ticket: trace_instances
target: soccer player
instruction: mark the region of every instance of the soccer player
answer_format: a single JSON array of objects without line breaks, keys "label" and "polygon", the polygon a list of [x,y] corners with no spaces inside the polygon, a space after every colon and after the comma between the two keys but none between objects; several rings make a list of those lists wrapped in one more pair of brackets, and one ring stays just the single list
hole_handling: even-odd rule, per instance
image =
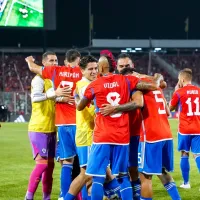
[{"label": "soccer player", "polygon": [[[76,111],[76,143],[79,160],[81,171],[79,175],[75,178],[71,185],[68,193],[66,196],[65,200],[73,200],[80,190],[90,179],[85,173],[86,168],[89,154],[92,143],[92,135],[94,127],[94,123],[95,111],[94,105],[90,104],[84,110],[80,111]],[[89,55],[82,58],[80,62],[80,66],[83,76],[81,80],[76,83],[76,94],[81,98],[82,98],[85,90],[89,84],[90,83],[97,78],[98,70],[97,60],[92,56]],[[86,195],[83,198],[83,200],[87,200],[91,197],[85,197]]]},{"label": "soccer player", "polygon": [[[62,161],[61,178],[61,186],[62,196],[64,197],[68,191],[69,187],[71,183],[71,175],[74,158],[76,154],[75,136],[76,128],[76,113],[75,104],[70,103],[66,104],[62,103],[56,103],[56,116],[55,123],[58,128],[58,134],[60,145],[60,160]],[[78,65],[81,57],[80,53],[76,50],[70,50],[66,52],[66,58],[68,62],[68,66],[56,66],[44,67],[36,65],[33,61],[33,59],[31,56],[26,58],[30,70],[35,73],[40,74],[44,78],[48,78],[52,79],[56,89],[60,83],[63,87],[69,85],[72,90],[71,96],[72,96],[76,85],[77,81],[81,80],[82,74]]]},{"label": "soccer player", "polygon": [[125,68],[128,67],[134,68],[134,64],[130,55],[126,53],[122,53],[118,56],[117,61],[117,67],[116,72],[119,73]]},{"label": "soccer player", "polygon": [[[110,115],[105,117],[99,113],[99,109],[105,104],[109,103],[117,106],[128,102],[128,109],[131,110],[141,107],[137,102],[129,102],[131,93],[135,88],[140,89],[150,89],[155,90],[160,84],[161,77],[159,77],[156,83],[150,83],[142,81],[138,82],[138,78],[131,76],[114,75],[111,73],[115,70],[108,68],[108,65],[99,66],[99,71],[104,76],[89,84],[84,94],[84,96],[77,105],[77,110],[83,110],[93,99],[96,109],[95,127],[93,135],[93,143],[86,171],[86,174],[93,176],[93,182],[91,194],[91,200],[102,200],[103,196],[103,185],[105,181],[106,171],[108,165],[110,162],[113,175],[119,175],[119,180],[121,188],[121,199],[132,200],[132,188],[129,181],[128,174],[128,155],[129,131],[128,114],[121,111],[125,108],[117,109],[120,113]],[[107,59],[102,57],[99,59]]]},{"label": "soccer player", "polygon": [[189,160],[189,156],[190,148],[195,159],[197,167],[200,172],[200,114],[199,102],[200,96],[200,91],[199,87],[192,85],[192,69],[185,68],[179,73],[177,86],[170,103],[170,111],[174,110],[177,106],[179,109],[179,116],[178,139],[178,151],[181,151],[181,155],[180,166],[184,183],[179,187],[186,189],[191,188],[189,181],[189,173],[190,169]]},{"label": "soccer player", "polygon": [[[151,128],[152,124],[151,125],[151,120],[153,120],[155,124],[163,125],[163,129],[167,127],[168,131],[168,137],[170,132],[169,125],[167,120],[167,116],[165,114],[169,114],[169,109],[165,105],[166,103],[164,97],[160,98],[158,93],[155,98],[157,102],[155,102],[154,98],[149,98],[149,93],[155,93],[159,92],[161,95],[161,90],[150,92],[144,92],[144,100],[142,93],[138,91],[132,96],[133,100],[136,99],[142,102],[144,101],[145,105],[142,111],[138,111],[140,115],[131,116],[132,113],[130,111],[129,116],[132,118],[128,119],[134,128],[129,130],[134,130],[137,134],[139,132],[141,136],[141,140],[143,140],[145,132],[145,137],[155,135],[156,129]],[[173,179],[170,174],[166,171],[165,166],[162,162],[165,163],[164,157],[157,160],[153,159],[155,166],[157,162],[161,167],[161,174],[158,176],[167,191],[173,200],[181,199]],[[153,170],[153,165],[150,160],[151,158],[148,154],[148,157],[144,154],[142,158],[140,151],[138,155],[139,164],[141,164],[143,159],[145,161],[144,166],[148,172],[146,172],[141,169],[143,174],[141,174],[143,185],[142,192],[143,197],[140,199],[148,199],[152,194],[152,189],[148,191],[148,186],[145,186],[148,182],[145,178],[149,178],[149,185],[151,187],[151,174]],[[105,115],[112,114],[114,111],[115,107],[109,105],[100,109],[100,112]],[[125,75],[130,74],[135,75],[134,69],[130,68],[126,68],[120,72]],[[146,152],[151,144],[155,146],[152,141],[145,144],[145,153],[149,154],[154,151]],[[142,80],[152,81],[155,77],[144,75],[138,75],[146,78]],[[166,111],[161,111],[159,105],[160,101],[161,106],[165,106]],[[139,193],[136,194],[138,195],[133,198],[135,199],[139,199]],[[163,89],[165,85],[166,86],[164,82],[160,85]],[[158,114],[162,112],[164,116],[156,114],[158,108]],[[132,151],[136,148],[131,147],[130,151]],[[160,148],[159,151],[163,152],[162,148]],[[161,120],[157,120],[160,118],[161,116]],[[165,122],[165,127],[163,123],[163,122]],[[142,131],[142,128],[146,130]],[[157,136],[159,133],[157,130]],[[167,151],[165,155],[167,157]],[[141,148],[141,142],[140,145]]]},{"label": "soccer player", "polygon": [[[28,188],[25,199],[32,200],[33,198],[41,178],[42,176],[43,194],[43,200],[49,200],[50,198],[52,187],[53,178],[52,177],[54,166],[55,147],[56,137],[55,123],[54,119],[55,113],[55,98],[57,97],[69,95],[72,90],[66,91],[66,88],[58,88],[55,92],[54,90],[52,81],[48,79],[42,79],[40,75],[36,75],[32,81],[31,86],[32,113],[28,128],[30,141],[32,146],[33,155],[36,165],[31,174],[30,177]],[[42,63],[48,67],[49,66],[57,65],[57,57],[55,53],[51,52],[45,52],[42,57]]]}]

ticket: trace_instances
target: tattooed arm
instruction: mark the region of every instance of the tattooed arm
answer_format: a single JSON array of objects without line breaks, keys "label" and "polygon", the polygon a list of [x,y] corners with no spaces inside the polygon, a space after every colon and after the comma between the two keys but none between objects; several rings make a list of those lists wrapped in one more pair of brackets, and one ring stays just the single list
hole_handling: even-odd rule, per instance
[{"label": "tattooed arm", "polygon": [[162,82],[163,80],[163,76],[160,74],[158,74],[156,78],[152,81],[151,82],[143,81],[138,82],[137,86],[136,84],[136,89],[141,90],[155,90],[159,88],[161,80]]},{"label": "tattooed arm", "polygon": [[142,108],[144,103],[143,100],[143,95],[141,91],[139,91],[135,92],[132,96],[132,101],[129,102],[125,104],[114,106],[113,106],[109,104],[104,104],[103,103],[102,108],[99,109],[100,113],[105,116],[116,113],[129,111],[134,110],[140,108]]}]

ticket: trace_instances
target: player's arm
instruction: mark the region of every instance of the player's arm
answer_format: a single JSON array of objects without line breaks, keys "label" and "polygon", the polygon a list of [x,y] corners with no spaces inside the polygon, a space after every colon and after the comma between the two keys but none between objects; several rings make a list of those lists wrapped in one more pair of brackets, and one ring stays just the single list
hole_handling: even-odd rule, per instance
[{"label": "player's arm", "polygon": [[53,87],[49,89],[44,93],[44,81],[40,76],[36,76],[32,81],[31,86],[32,86],[32,90],[31,95],[32,102],[39,102],[44,101],[48,99],[55,99],[56,97],[60,97],[68,95],[71,93],[71,89],[69,88],[60,88],[60,86],[54,91]]},{"label": "player's arm", "polygon": [[151,81],[150,82],[141,80],[141,81],[138,82],[136,86],[136,89],[141,90],[157,90],[160,86],[161,81],[163,81],[163,76],[160,74],[158,74],[157,77],[153,78],[155,79]]},{"label": "player's arm", "polygon": [[121,112],[125,112],[134,110],[140,108],[142,108],[144,104],[143,97],[143,95],[141,91],[137,91],[132,95],[131,100],[131,101],[125,104],[114,106],[113,106],[109,104],[104,104],[103,103],[102,108],[99,109],[100,113],[105,116],[116,113]]},{"label": "player's arm", "polygon": [[169,107],[165,98],[164,97],[165,107],[165,108],[167,116],[170,116],[171,112],[170,114],[170,110]]},{"label": "player's arm", "polygon": [[25,59],[28,65],[31,72],[38,74],[42,76],[42,66],[40,66],[34,63],[35,59],[31,56],[30,56]]},{"label": "player's arm", "polygon": [[169,108],[170,110],[171,111],[175,110],[178,105],[179,101],[179,94],[176,92],[175,91],[170,102]]},{"label": "player's arm", "polygon": [[84,109],[87,105],[91,103],[91,102],[94,98],[94,86],[93,88],[94,82],[93,82],[91,83],[87,86],[88,87],[84,89],[84,91],[85,89],[84,94],[82,98],[79,96],[81,96],[77,90],[77,89],[76,87],[75,94],[75,101],[77,110],[80,111]]}]

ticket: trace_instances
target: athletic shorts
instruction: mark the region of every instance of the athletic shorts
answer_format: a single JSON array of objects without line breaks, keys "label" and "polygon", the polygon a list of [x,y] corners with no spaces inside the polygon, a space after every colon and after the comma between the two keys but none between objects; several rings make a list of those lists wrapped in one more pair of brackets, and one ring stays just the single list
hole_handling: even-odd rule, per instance
[{"label": "athletic shorts", "polygon": [[77,152],[79,160],[80,167],[88,166],[87,165],[87,164],[90,152],[91,146],[81,146],[77,147]]},{"label": "athletic shorts", "polygon": [[33,158],[35,159],[38,154],[42,157],[53,158],[55,157],[56,141],[56,133],[54,132],[50,133],[32,132],[28,132],[29,136],[30,142],[32,146]]},{"label": "athletic shorts", "polygon": [[130,140],[129,149],[129,167],[137,167],[138,165],[138,149],[140,136],[131,136]]},{"label": "athletic shorts", "polygon": [[59,126],[58,129],[58,136],[59,142],[58,151],[59,157],[58,155],[57,159],[63,160],[72,158],[76,156],[76,149],[75,140],[76,126],[74,125],[70,125],[66,126]]},{"label": "athletic shorts", "polygon": [[178,151],[181,151],[190,152],[190,149],[193,154],[200,154],[200,135],[185,135],[178,133]]},{"label": "athletic shorts", "polygon": [[89,157],[86,172],[87,175],[93,176],[106,177],[106,170],[109,164],[110,164],[111,169],[113,175],[126,174],[128,173],[129,145],[121,145],[101,144],[93,144],[91,148],[90,156]]},{"label": "athletic shorts", "polygon": [[156,143],[141,142],[139,143],[138,154],[138,171],[143,173],[146,174],[153,175],[153,174],[157,175],[161,175],[162,173],[162,168],[165,168],[168,172],[173,171],[174,160],[173,157],[173,140],[165,140],[167,141],[155,142]]}]

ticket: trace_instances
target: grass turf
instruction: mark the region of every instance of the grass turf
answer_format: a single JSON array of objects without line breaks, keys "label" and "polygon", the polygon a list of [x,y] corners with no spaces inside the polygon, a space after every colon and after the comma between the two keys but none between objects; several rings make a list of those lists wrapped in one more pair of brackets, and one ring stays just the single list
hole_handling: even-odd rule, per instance
[{"label": "grass turf", "polygon": [[[9,0],[4,11],[2,16],[0,19],[0,26],[5,26],[7,18],[8,18],[7,26],[11,26],[26,27],[43,27],[43,13],[39,13],[39,12],[32,9],[28,7],[27,9],[28,11],[28,16],[27,18],[23,18],[22,14],[19,11],[20,8],[23,8],[23,5],[17,2]],[[35,2],[39,4],[33,4],[29,3],[30,5],[31,6],[37,9],[42,10],[42,7],[38,5],[42,3],[41,2],[43,1],[39,0]],[[24,3],[24,1],[23,0],[20,2]],[[10,10],[10,8],[11,9],[11,13]],[[38,8],[41,7],[40,9]],[[10,12],[10,15],[9,13]]]},{"label": "grass turf", "polygon": [[[28,180],[31,171],[34,166],[34,162],[32,159],[32,155],[27,133],[27,124],[3,123],[0,132],[0,200],[18,200],[23,199],[27,188]],[[190,158],[191,171],[190,180],[192,188],[188,190],[179,189],[180,195],[181,193],[182,200],[190,200],[188,199],[196,200],[200,200],[199,183],[200,181],[198,171],[195,164],[194,160]],[[177,139],[176,135],[177,125],[177,120],[170,120],[170,122],[174,137],[175,166],[175,170],[172,174],[178,186],[181,184],[182,180],[180,172],[179,165],[180,156],[176,149],[177,145]],[[153,200],[170,200],[170,198],[165,190],[156,176],[153,179],[154,196]],[[54,173],[54,182],[52,196],[52,200],[57,200],[59,192],[59,179],[60,167],[57,162]],[[41,200],[42,195],[41,190],[41,183],[35,196],[35,200]]]}]

